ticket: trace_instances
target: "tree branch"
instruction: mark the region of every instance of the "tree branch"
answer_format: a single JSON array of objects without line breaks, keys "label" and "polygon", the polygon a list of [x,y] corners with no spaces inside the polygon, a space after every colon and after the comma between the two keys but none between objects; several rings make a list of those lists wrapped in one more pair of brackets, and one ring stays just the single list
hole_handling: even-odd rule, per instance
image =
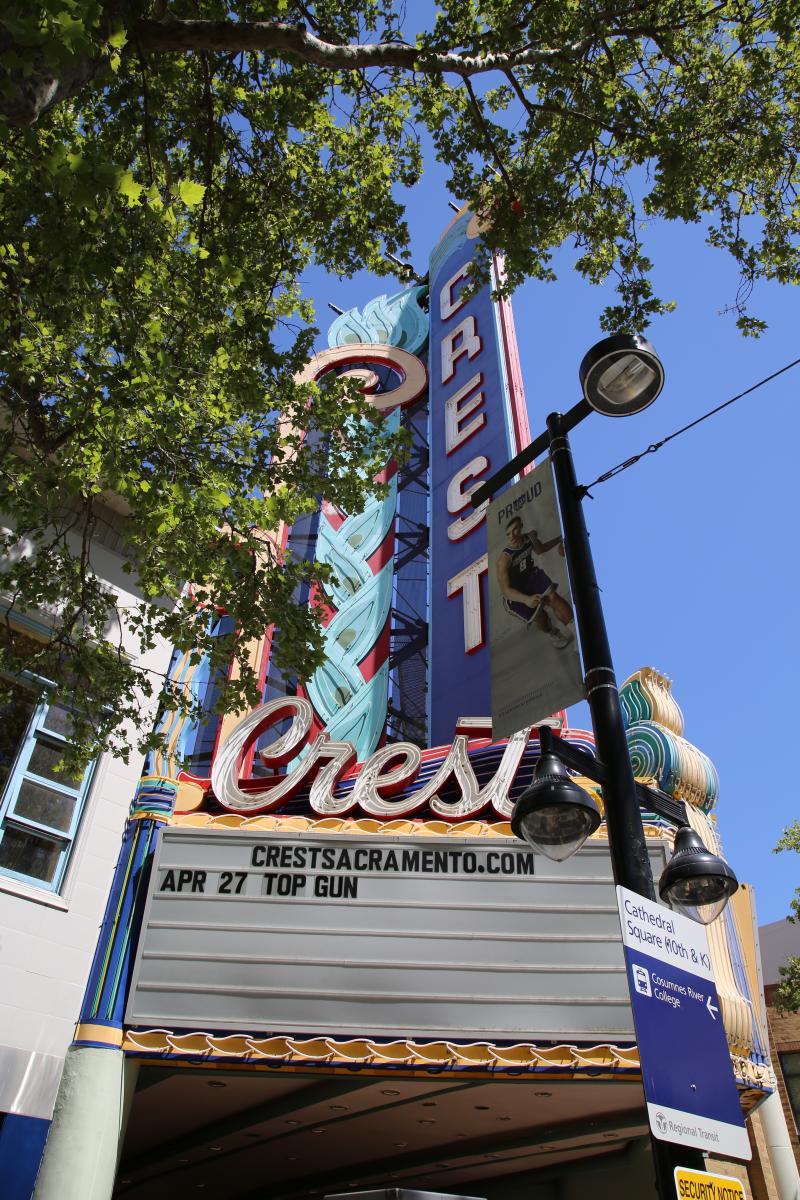
[{"label": "tree branch", "polygon": [[346,70],[393,67],[432,73],[452,72],[465,77],[489,71],[579,57],[595,43],[594,34],[556,48],[527,48],[498,53],[466,54],[456,51],[441,53],[427,51],[403,42],[391,42],[344,45],[327,42],[311,33],[305,26],[272,21],[244,22],[189,20],[152,21],[139,19],[132,30],[143,50],[158,52],[180,52],[199,50],[225,52],[260,51],[286,53],[326,68]]},{"label": "tree branch", "polygon": [[483,113],[469,79],[465,77],[463,82],[471,104],[498,169],[505,183],[512,201],[515,197],[514,185],[509,175],[492,135],[491,129]]},{"label": "tree branch", "polygon": [[[129,26],[130,42],[139,52],[182,53],[190,51],[228,53],[261,52],[290,56],[329,70],[349,71],[393,68],[430,75],[452,73],[464,79],[483,73],[582,60],[598,44],[610,55],[611,51],[599,25],[582,37],[559,46],[544,47],[527,44],[500,51],[471,53],[461,50],[438,52],[402,42],[335,44],[313,34],[305,25],[274,21],[229,21],[140,19]],[[109,70],[109,56],[105,51],[95,57],[77,56],[55,76],[50,68],[39,65],[23,80],[18,73],[4,71],[0,64],[0,77],[7,75],[13,91],[9,98],[0,97],[0,112],[14,124],[30,125],[56,103],[72,96],[90,81],[105,77]],[[613,37],[658,39],[663,30],[650,24],[621,25],[612,29]],[[0,50],[14,47],[13,39],[0,28]]]},{"label": "tree branch", "polygon": [[557,104],[551,101],[531,101],[525,94],[521,86],[511,70],[506,70],[504,72],[520,102],[530,115],[539,112],[566,118],[576,118],[608,131],[613,134],[617,134],[619,130],[616,126],[604,121],[600,118],[576,109]]}]

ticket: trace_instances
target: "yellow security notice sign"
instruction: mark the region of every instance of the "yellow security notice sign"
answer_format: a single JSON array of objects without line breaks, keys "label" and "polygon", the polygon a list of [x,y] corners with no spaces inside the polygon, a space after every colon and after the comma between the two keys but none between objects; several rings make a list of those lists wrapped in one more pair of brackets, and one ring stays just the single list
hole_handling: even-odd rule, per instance
[{"label": "yellow security notice sign", "polygon": [[677,1167],[674,1172],[678,1200],[746,1200],[744,1188],[739,1179],[685,1168]]}]

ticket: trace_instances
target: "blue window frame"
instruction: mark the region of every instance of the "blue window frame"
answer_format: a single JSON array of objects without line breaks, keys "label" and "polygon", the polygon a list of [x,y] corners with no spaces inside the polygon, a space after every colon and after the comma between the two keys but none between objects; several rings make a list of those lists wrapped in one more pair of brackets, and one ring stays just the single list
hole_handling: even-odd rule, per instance
[{"label": "blue window frame", "polygon": [[90,764],[78,778],[54,770],[69,739],[71,724],[69,711],[61,706],[38,702],[21,686],[15,684],[13,703],[7,711],[7,736],[0,751],[0,874],[54,892],[60,889],[78,829],[94,766]]}]

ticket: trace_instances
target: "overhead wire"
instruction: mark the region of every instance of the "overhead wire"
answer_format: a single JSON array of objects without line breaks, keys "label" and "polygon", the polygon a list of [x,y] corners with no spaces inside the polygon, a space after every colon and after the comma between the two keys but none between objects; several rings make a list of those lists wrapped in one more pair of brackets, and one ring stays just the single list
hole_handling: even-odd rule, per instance
[{"label": "overhead wire", "polygon": [[600,475],[589,484],[579,486],[582,495],[590,495],[590,489],[611,479],[633,466],[646,456],[655,453],[671,441],[694,428],[711,417],[722,411],[737,401],[747,396],[800,364],[799,357],[744,390],[656,442],[652,443],[644,450],[628,458]]}]

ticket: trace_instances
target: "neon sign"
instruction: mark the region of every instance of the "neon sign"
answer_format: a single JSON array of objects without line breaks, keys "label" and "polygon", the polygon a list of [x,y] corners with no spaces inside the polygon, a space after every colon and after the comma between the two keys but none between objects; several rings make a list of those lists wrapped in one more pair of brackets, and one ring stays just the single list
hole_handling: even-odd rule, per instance
[{"label": "neon sign", "polygon": [[[522,763],[532,729],[521,729],[507,741],[493,776],[481,786],[471,763],[469,734],[458,732],[447,751],[422,752],[414,743],[402,742],[384,745],[357,768],[355,747],[350,742],[333,740],[325,729],[310,742],[314,709],[304,697],[284,697],[257,708],[241,719],[219,750],[212,771],[212,788],[217,801],[229,811],[251,815],[276,809],[307,788],[309,806],[321,816],[341,816],[356,810],[384,819],[414,814],[427,805],[441,820],[462,821],[490,808],[501,819],[509,819],[513,806],[508,794]],[[258,754],[264,768],[272,769],[292,762],[291,769],[284,775],[248,780],[243,787],[239,778],[241,762],[261,734],[288,717],[291,726]],[[430,762],[432,754],[441,761],[427,780],[414,788],[424,764]],[[478,733],[487,731],[484,722],[476,727]]]}]

